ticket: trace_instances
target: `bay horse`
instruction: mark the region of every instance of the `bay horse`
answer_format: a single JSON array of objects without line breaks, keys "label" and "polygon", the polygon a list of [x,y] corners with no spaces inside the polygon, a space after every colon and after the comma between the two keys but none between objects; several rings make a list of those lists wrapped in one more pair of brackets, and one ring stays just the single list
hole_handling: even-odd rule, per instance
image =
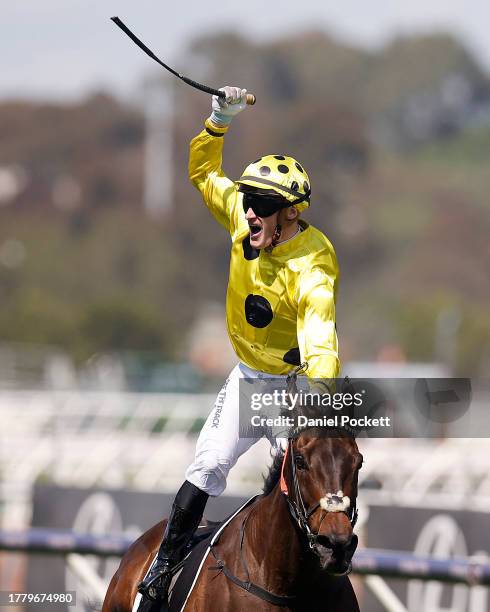
[{"label": "bay horse", "polygon": [[[276,455],[265,482],[263,494],[237,514],[225,528],[205,560],[185,607],[186,612],[244,611],[269,612],[280,609],[293,612],[360,612],[357,600],[348,576],[357,542],[353,529],[357,515],[356,504],[358,471],[362,464],[362,456],[353,437],[334,438],[324,437],[316,430],[304,430],[294,439],[289,439],[286,451]],[[110,583],[101,612],[131,612],[137,592],[137,585],[142,580],[157,552],[164,532],[166,521],[162,521],[143,534],[127,551]],[[161,611],[161,606],[148,609]]]}]

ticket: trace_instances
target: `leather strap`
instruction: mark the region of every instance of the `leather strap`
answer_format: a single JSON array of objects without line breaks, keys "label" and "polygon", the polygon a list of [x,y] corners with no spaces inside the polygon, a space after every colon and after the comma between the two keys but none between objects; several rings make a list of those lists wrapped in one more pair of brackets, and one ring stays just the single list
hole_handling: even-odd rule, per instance
[{"label": "leather strap", "polygon": [[291,606],[292,603],[296,600],[296,596],[277,595],[249,581],[243,581],[236,576],[228,569],[223,561],[217,558],[213,547],[210,549],[218,564],[209,568],[210,569],[215,569],[223,572],[228,579],[241,588],[263,600],[276,606],[285,607]]}]

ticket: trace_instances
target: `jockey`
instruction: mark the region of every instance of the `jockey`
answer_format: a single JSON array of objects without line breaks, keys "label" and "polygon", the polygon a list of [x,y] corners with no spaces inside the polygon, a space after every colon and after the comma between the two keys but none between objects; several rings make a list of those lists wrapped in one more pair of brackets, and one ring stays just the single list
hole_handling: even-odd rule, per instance
[{"label": "jockey", "polygon": [[188,468],[185,481],[176,496],[155,565],[139,586],[139,591],[153,601],[166,597],[170,580],[170,570],[181,558],[201,519],[208,497],[220,495],[224,491],[228,473],[242,454],[256,442],[256,438],[239,436],[238,399],[240,378],[259,378],[288,374],[293,366],[306,363],[308,378],[332,379],[337,377],[340,369],[335,322],[335,303],[338,275],[338,266],[334,248],[324,234],[301,219],[300,215],[310,204],[310,181],[304,167],[293,158],[283,155],[268,155],[248,164],[239,180],[234,182],[225,176],[222,167],[223,138],[234,116],[246,108],[246,90],[234,87],[224,87],[225,99],[212,96],[212,115],[205,121],[205,129],[191,141],[190,150],[189,175],[215,219],[230,232],[232,245],[226,308],[228,333],[239,362],[226,381],[199,436],[194,462]]}]

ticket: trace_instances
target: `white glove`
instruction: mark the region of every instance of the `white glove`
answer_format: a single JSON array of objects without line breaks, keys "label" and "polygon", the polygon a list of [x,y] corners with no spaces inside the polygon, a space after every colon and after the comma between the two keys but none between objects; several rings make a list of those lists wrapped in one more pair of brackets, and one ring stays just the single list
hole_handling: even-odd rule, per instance
[{"label": "white glove", "polygon": [[212,98],[212,113],[210,118],[213,123],[218,126],[226,126],[230,124],[234,116],[246,108],[246,98],[247,90],[236,87],[225,86],[219,90],[224,91],[226,95],[226,98],[221,98],[215,95]]}]

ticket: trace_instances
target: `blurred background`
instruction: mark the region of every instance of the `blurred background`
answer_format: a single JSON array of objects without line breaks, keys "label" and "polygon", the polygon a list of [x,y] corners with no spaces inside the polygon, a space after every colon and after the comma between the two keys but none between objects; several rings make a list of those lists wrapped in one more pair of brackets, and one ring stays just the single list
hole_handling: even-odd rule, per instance
[{"label": "blurred background", "polygon": [[[236,119],[225,140],[224,169],[234,179],[251,160],[269,153],[294,155],[308,169],[314,193],[306,218],[326,233],[337,250],[341,272],[337,319],[343,374],[357,375],[487,377],[490,364],[490,200],[490,73],[489,4],[478,0],[412,2],[404,7],[377,0],[364,7],[350,0],[334,6],[314,1],[219,6],[191,1],[168,7],[151,0],[107,2],[47,0],[36,6],[23,2],[2,9],[0,98],[0,528],[51,527],[136,534],[164,515],[192,456],[197,434],[234,359],[226,334],[224,306],[228,267],[229,235],[214,222],[187,178],[188,144],[210,112],[210,100],[157,67],[108,20],[117,13],[155,53],[185,75],[212,86],[240,85],[255,93],[259,102]],[[362,472],[365,542],[370,546],[452,555],[485,555],[489,545],[466,526],[484,524],[490,510],[489,447],[486,440],[362,440],[366,463]],[[118,563],[89,560],[100,581],[85,582],[63,560],[0,554],[0,589],[72,585],[80,593],[77,609],[85,610],[84,598],[96,598]],[[427,585],[398,583],[393,587],[410,612],[484,612],[489,609],[487,589],[460,587],[429,591]],[[238,499],[258,491],[269,460],[268,445],[259,443],[257,452],[244,456],[232,473],[226,496],[211,509],[221,519]],[[386,610],[360,581],[363,610]],[[387,530],[383,512],[392,519],[393,533]],[[399,524],[411,525],[400,541]],[[422,602],[438,600],[440,608]]]}]

